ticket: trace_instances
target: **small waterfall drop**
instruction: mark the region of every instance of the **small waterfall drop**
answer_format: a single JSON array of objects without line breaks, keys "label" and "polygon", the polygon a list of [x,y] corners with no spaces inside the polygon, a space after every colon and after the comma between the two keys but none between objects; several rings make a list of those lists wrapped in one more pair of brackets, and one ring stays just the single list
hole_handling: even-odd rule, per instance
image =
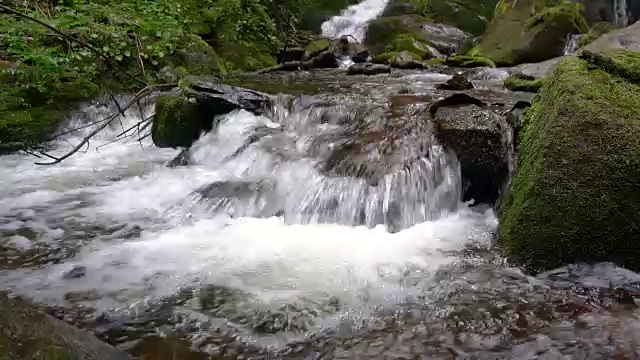
[{"label": "small waterfall drop", "polygon": [[359,42],[363,41],[366,34],[366,29],[369,21],[373,20],[381,14],[386,6],[389,0],[365,0],[357,4],[351,6],[322,24],[322,35],[327,37],[336,38],[346,35],[350,35]]},{"label": "small waterfall drop", "polygon": [[627,8],[628,10],[627,0],[613,0],[614,19],[614,23],[619,26],[626,26],[629,24],[628,13]]},{"label": "small waterfall drop", "polygon": [[569,55],[574,53],[578,48],[578,44],[583,35],[581,34],[575,34],[573,35],[568,35],[565,44],[563,54],[565,55]]}]

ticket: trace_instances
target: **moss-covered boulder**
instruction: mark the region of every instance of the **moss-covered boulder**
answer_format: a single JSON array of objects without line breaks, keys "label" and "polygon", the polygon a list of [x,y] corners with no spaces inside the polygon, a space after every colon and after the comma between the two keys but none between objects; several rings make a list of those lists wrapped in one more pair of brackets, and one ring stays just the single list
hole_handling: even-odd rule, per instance
[{"label": "moss-covered boulder", "polygon": [[189,147],[203,133],[210,131],[214,128],[217,117],[241,109],[257,114],[261,113],[270,105],[271,99],[268,95],[251,90],[219,83],[214,79],[189,76],[181,81],[180,89],[173,94],[163,96],[157,99],[155,107],[155,115],[152,127],[152,138],[155,145],[159,147]]},{"label": "moss-covered boulder", "polygon": [[518,150],[518,159],[515,176],[501,206],[499,232],[503,248],[510,257],[533,272],[561,266],[568,263],[610,261],[636,270],[640,268],[640,194],[638,187],[640,179],[640,84],[620,76],[620,68],[625,68],[624,73],[636,73],[630,68],[639,66],[640,58],[638,54],[612,52],[609,63],[615,63],[616,67],[602,67],[596,63],[573,57],[563,60],[543,87],[526,114],[524,132]]},{"label": "moss-covered boulder", "polygon": [[598,22],[593,25],[590,29],[588,33],[583,35],[578,42],[578,48],[581,48],[591,43],[597,39],[604,34],[608,33],[618,28],[613,24],[606,22]]},{"label": "moss-covered boulder", "polygon": [[499,4],[502,8],[497,12],[503,15],[495,17],[476,48],[471,50],[470,55],[484,56],[492,60],[499,66],[511,66],[523,63],[531,63],[544,61],[562,55],[567,35],[587,32],[588,27],[582,15],[583,11],[583,4],[575,2],[563,2],[553,5],[554,1],[544,0],[521,0],[509,2],[504,1]]},{"label": "moss-covered boulder", "polygon": [[0,353],[0,359],[5,360],[35,359],[44,360],[130,360],[129,356],[107,344],[100,341],[89,333],[75,328],[46,314],[40,309],[18,298],[10,298],[6,293],[0,293]]},{"label": "moss-covered boulder", "polygon": [[544,78],[538,78],[528,75],[516,73],[516,74],[511,75],[505,79],[504,84],[505,88],[514,91],[532,92],[534,93],[538,92],[540,88],[544,85]]},{"label": "moss-covered boulder", "polygon": [[385,64],[390,66],[394,68],[405,69],[422,69],[426,67],[426,65],[422,60],[420,55],[407,51],[403,51],[399,52],[388,52],[380,54],[373,58],[373,62],[379,64]]},{"label": "moss-covered boulder", "polygon": [[369,48],[372,53],[377,54],[384,52],[387,46],[393,43],[397,38],[402,37],[406,38],[410,37],[418,41],[424,41],[426,40],[420,31],[421,27],[428,19],[418,15],[401,15],[403,16],[383,17],[371,21],[368,26],[366,36],[363,43]]},{"label": "moss-covered boulder", "polygon": [[322,38],[313,41],[308,44],[307,45],[304,50],[305,52],[302,60],[308,60],[316,56],[324,51],[328,50],[331,45],[331,41],[328,39]]},{"label": "moss-covered boulder", "polygon": [[492,17],[497,0],[458,0],[454,1],[448,0],[390,0],[381,16],[386,17],[405,15],[417,15],[426,17],[436,23],[451,25],[466,32],[478,35],[483,33]]}]

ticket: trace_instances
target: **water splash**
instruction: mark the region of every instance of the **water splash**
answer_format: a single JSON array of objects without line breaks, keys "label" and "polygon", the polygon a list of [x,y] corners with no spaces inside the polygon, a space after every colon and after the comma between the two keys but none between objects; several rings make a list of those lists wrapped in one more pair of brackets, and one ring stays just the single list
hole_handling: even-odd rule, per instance
[{"label": "water splash", "polygon": [[322,35],[327,37],[336,38],[347,35],[351,35],[357,42],[363,42],[366,35],[366,31],[368,22],[378,17],[384,10],[389,0],[365,0],[357,4],[350,6],[339,14],[333,17],[321,25]]},{"label": "water splash", "polygon": [[575,53],[578,48],[578,45],[580,40],[583,36],[583,34],[575,34],[571,35],[568,35],[565,44],[563,52],[564,55],[570,55]]}]

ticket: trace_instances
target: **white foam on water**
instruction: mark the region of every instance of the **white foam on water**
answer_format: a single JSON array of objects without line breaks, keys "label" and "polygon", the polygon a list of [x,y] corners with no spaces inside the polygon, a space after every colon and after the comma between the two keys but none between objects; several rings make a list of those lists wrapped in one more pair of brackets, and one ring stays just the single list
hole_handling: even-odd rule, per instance
[{"label": "white foam on water", "polygon": [[359,3],[351,6],[343,10],[340,14],[333,17],[321,25],[322,35],[327,37],[336,38],[347,35],[351,35],[358,42],[362,42],[366,35],[366,29],[370,21],[378,17],[383,11],[389,0],[364,0]]},{"label": "white foam on water", "polygon": [[[35,238],[55,244],[77,237],[81,238],[77,255],[59,264],[0,272],[0,286],[37,299],[55,302],[63,300],[67,292],[94,291],[101,298],[91,305],[99,309],[114,306],[128,306],[144,299],[169,296],[181,287],[207,283],[230,286],[254,295],[263,303],[280,303],[305,298],[337,296],[346,303],[361,304],[363,291],[367,293],[367,302],[376,304],[401,299],[398,293],[420,290],[405,287],[402,281],[407,269],[419,269],[425,276],[453,259],[449,251],[461,249],[469,240],[488,241],[496,220],[491,212],[475,213],[464,206],[437,219],[420,223],[395,233],[389,233],[384,228],[330,224],[295,224],[280,217],[260,218],[241,217],[233,219],[224,214],[213,214],[183,205],[193,191],[214,181],[229,179],[251,179],[258,175],[292,176],[286,186],[302,189],[320,176],[307,161],[290,162],[285,168],[269,166],[274,158],[257,148],[229,162],[222,161],[246,138],[245,130],[255,125],[278,126],[272,120],[239,111],[222,121],[219,131],[203,137],[194,147],[194,165],[169,169],[163,164],[177,154],[177,150],[153,148],[148,139],[140,144],[133,138],[94,150],[98,146],[112,141],[121,130],[119,124],[92,141],[89,150],[75,155],[56,166],[42,167],[33,164],[34,158],[24,155],[0,156],[0,235],[26,226],[39,234]],[[55,145],[58,155],[80,140],[82,134],[75,134]],[[75,266],[86,266],[86,277],[66,280],[63,275]],[[15,248],[33,249],[37,244],[26,238],[10,237]],[[127,236],[117,230],[108,230],[119,226],[139,228],[139,236]],[[126,128],[140,119],[133,112],[124,120]]]}]

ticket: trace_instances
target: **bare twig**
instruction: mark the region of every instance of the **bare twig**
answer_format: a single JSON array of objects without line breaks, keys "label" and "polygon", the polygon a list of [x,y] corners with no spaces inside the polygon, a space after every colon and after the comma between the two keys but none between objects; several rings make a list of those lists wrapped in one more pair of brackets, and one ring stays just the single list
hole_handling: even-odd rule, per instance
[{"label": "bare twig", "polygon": [[122,67],[101,51],[92,45],[86,42],[64,33],[55,27],[44,22],[38,19],[28,15],[24,14],[5,5],[0,4],[0,9],[1,9],[17,16],[30,20],[39,24],[62,36],[63,37],[79,44],[91,50],[97,55],[105,60],[106,62],[114,67],[131,79],[142,85],[148,86],[147,82],[139,79],[122,68]]},{"label": "bare twig", "polygon": [[[51,158],[56,159],[54,161],[46,163],[38,162],[35,164],[40,165],[51,165],[59,163],[65,159],[69,157],[78,151],[94,136],[102,130],[119,117],[120,113],[118,112],[108,117],[103,124],[84,137],[84,139],[70,151],[64,155],[58,158],[54,157],[50,155],[44,154]],[[148,86],[136,93],[133,99],[126,104],[122,109],[127,110],[130,106],[134,105],[139,98],[146,96],[151,93],[153,89],[151,86]]]}]

